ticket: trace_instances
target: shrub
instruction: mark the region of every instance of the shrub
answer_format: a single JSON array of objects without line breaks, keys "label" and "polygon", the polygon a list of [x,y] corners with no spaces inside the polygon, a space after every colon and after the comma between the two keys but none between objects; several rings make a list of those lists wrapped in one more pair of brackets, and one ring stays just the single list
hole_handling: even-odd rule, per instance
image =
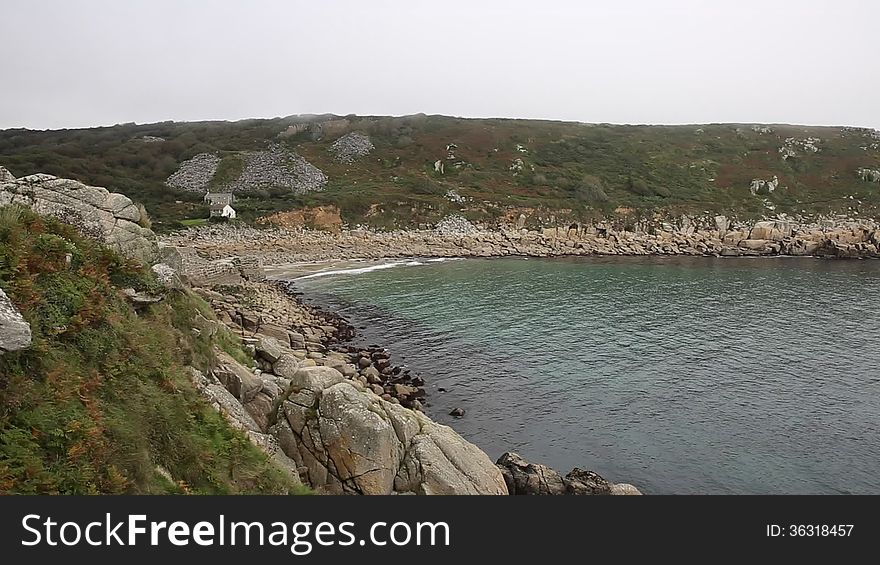
[{"label": "shrub", "polygon": [[146,208],[142,203],[138,202],[136,205],[139,213],[139,219],[138,224],[142,227],[148,229],[152,229],[152,222],[150,217]]}]

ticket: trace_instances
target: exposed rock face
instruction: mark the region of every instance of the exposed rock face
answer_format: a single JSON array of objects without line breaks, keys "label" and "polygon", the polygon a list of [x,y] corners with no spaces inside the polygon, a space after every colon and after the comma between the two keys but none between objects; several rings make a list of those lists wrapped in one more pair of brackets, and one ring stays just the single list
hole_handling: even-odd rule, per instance
[{"label": "exposed rock face", "polygon": [[239,363],[225,352],[217,350],[218,366],[213,370],[213,374],[226,388],[233,396],[243,404],[246,404],[255,398],[263,386],[262,380],[251,371]]},{"label": "exposed rock face", "polygon": [[182,163],[177,171],[167,178],[166,184],[171,187],[183,190],[198,192],[205,192],[207,189],[220,163],[220,158],[216,155],[205,153],[201,153]]},{"label": "exposed rock face", "polygon": [[30,326],[17,309],[2,289],[0,289],[0,356],[4,353],[23,349],[29,346],[32,338]]},{"label": "exposed rock face", "polygon": [[[37,213],[54,217],[75,227],[86,236],[98,240],[124,256],[146,263],[151,263],[159,256],[155,234],[150,230],[140,226],[141,214],[137,206],[127,197],[118,193],[112,193],[103,188],[89,186],[75,180],[59,178],[45,174],[34,174],[23,178],[0,181],[0,206],[17,203],[31,207]],[[11,177],[5,169],[0,168],[0,179]]]},{"label": "exposed rock face", "polygon": [[330,151],[338,161],[348,164],[352,163],[358,158],[368,155],[374,148],[374,147],[369,137],[361,133],[353,132],[340,137],[332,144]]},{"label": "exposed rock face", "polygon": [[195,386],[206,398],[213,407],[234,427],[243,431],[252,443],[270,456],[279,467],[286,471],[295,484],[302,484],[296,464],[281,451],[280,446],[276,438],[262,432],[263,426],[257,422],[235,397],[211,375],[205,375],[194,368],[189,367],[192,382]]},{"label": "exposed rock face", "polygon": [[410,493],[421,494],[507,494],[507,489],[500,471],[483,452],[463,439],[450,428],[437,424],[422,414],[384,400],[344,377],[340,372],[329,367],[302,367],[294,373],[291,383],[292,394],[282,405],[275,432],[285,453],[306,468],[310,484],[326,492],[372,494]]},{"label": "exposed rock face", "polygon": [[554,470],[544,465],[529,463],[516,453],[508,452],[500,457],[497,463],[502,472],[510,495],[598,495],[621,494],[641,494],[636,487],[626,484],[614,485],[594,472],[575,468],[564,477]]}]

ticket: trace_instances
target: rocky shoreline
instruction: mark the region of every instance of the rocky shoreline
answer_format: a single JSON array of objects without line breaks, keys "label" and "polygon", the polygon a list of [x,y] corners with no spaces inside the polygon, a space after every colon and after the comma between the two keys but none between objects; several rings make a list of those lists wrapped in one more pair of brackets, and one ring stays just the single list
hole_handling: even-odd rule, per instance
[{"label": "rocky shoreline", "polygon": [[684,216],[676,223],[663,222],[654,226],[626,226],[633,229],[617,229],[610,224],[582,225],[537,229],[507,227],[491,230],[480,230],[471,225],[456,232],[447,230],[423,230],[380,232],[357,229],[336,233],[320,231],[221,225],[204,226],[174,233],[164,238],[166,244],[194,249],[203,257],[214,259],[239,255],[259,255],[265,265],[352,259],[369,259],[415,257],[488,257],[521,256],[541,257],[607,255],[770,256],[778,255],[841,258],[880,258],[880,224],[874,220],[843,218],[822,219],[813,221],[778,218],[749,223],[735,222],[724,216],[693,218]]},{"label": "rocky shoreline", "polygon": [[[352,325],[342,317],[305,304],[291,281],[244,281],[236,285],[219,285],[212,288],[193,288],[210,304],[219,321],[238,334],[255,361],[251,368],[218,351],[219,366],[209,374],[194,374],[194,381],[222,413],[289,470],[322,494],[476,494],[615,495],[642,494],[633,485],[612,483],[592,472],[576,469],[563,476],[546,466],[529,463],[516,453],[504,453],[493,466],[482,451],[458,437],[453,431],[421,415],[428,404],[424,378],[392,363],[390,351],[377,345],[359,347],[350,344],[357,335]],[[350,388],[327,412],[347,411],[366,403],[368,411],[380,409],[392,418],[394,437],[400,441],[397,431],[419,421],[418,429],[436,432],[430,441],[440,450],[413,454],[412,468],[377,481],[347,467],[365,463],[387,475],[402,465],[378,438],[376,429],[364,428],[361,415],[334,424],[338,432],[364,440],[361,449],[371,454],[339,465],[337,449],[326,445],[320,424],[330,396],[330,388],[345,384]],[[430,476],[432,466],[441,469],[439,476]],[[309,420],[318,422],[318,427],[310,427]]]}]

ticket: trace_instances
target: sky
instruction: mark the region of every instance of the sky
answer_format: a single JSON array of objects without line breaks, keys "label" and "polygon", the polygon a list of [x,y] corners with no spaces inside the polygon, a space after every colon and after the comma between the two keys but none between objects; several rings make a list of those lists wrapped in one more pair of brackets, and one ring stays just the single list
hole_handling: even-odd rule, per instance
[{"label": "sky", "polygon": [[783,123],[880,127],[880,2],[873,0],[607,0],[599,1],[521,0],[360,0],[0,0],[0,128],[51,129],[176,120],[235,119],[317,113],[374,115],[439,114],[472,117],[538,118],[607,123]]}]

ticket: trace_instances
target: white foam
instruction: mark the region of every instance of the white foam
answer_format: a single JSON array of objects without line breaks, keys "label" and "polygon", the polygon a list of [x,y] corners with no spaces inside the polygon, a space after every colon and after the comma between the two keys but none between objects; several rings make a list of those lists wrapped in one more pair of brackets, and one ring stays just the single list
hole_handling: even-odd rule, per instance
[{"label": "white foam", "polygon": [[454,257],[450,258],[440,258],[426,259],[423,261],[416,260],[404,261],[395,261],[362,267],[339,269],[329,269],[298,277],[298,279],[307,279],[327,276],[344,275],[353,275],[362,274],[374,271],[404,266],[408,267],[423,266],[429,263],[438,263],[442,262],[462,260],[462,258]]},{"label": "white foam", "polygon": [[402,265],[402,262],[394,262],[390,263],[384,263],[367,267],[331,270],[321,271],[300,277],[300,279],[318,278],[319,277],[337,275],[342,275],[361,274],[379,270],[391,268]]}]

